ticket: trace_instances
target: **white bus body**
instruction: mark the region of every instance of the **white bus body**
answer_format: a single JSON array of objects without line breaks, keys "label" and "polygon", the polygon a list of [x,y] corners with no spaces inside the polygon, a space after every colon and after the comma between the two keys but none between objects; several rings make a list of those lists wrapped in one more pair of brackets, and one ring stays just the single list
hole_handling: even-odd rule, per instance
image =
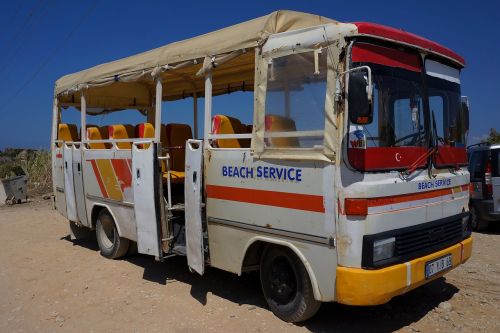
[{"label": "white bus body", "polygon": [[[154,256],[161,261],[170,255],[187,255],[189,268],[203,275],[206,265],[238,274],[251,270],[260,270],[264,293],[272,311],[286,321],[301,321],[313,316],[321,302],[335,301],[353,305],[378,305],[440,276],[470,258],[472,243],[468,226],[469,175],[461,155],[465,155],[466,114],[454,102],[459,89],[459,70],[465,65],[462,58],[438,44],[398,30],[367,23],[347,24],[308,14],[281,11],[245,23],[61,78],[57,81],[54,101],[52,142],[55,203],[58,211],[69,219],[73,239],[81,236],[83,228],[96,230],[102,254],[112,259],[125,255],[131,242],[137,242],[138,252]],[[245,90],[254,95],[253,124],[246,124],[212,110],[212,96]],[[138,109],[147,115],[147,121],[136,126],[115,125],[105,128],[86,124],[92,116],[127,109]],[[168,103],[162,120],[162,102],[186,97],[194,98],[194,136],[187,125],[169,124]],[[68,106],[81,110],[80,130],[61,121],[61,115]],[[197,97],[204,97],[204,131],[198,141]]]}]

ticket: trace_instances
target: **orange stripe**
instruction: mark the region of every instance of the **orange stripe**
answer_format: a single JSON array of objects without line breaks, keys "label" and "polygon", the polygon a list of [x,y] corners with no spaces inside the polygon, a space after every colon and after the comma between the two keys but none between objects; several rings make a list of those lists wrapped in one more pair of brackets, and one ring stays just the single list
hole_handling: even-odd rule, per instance
[{"label": "orange stripe", "polygon": [[410,201],[414,201],[426,199],[435,198],[441,196],[448,195],[453,193],[453,188],[445,188],[447,189],[442,189],[430,191],[419,193],[412,193],[395,196],[388,197],[370,198],[367,199],[368,203],[368,207],[373,207],[382,206],[401,203]]},{"label": "orange stripe", "polygon": [[324,213],[323,196],[271,191],[222,186],[212,185],[207,185],[206,188],[208,198],[241,202],[262,205],[301,210]]},{"label": "orange stripe", "polygon": [[131,172],[126,159],[112,159],[111,162],[113,166],[116,175],[122,191],[123,192],[125,188],[131,187],[132,181],[132,177]]},{"label": "orange stripe", "polygon": [[99,171],[96,164],[95,160],[90,160],[92,167],[98,183],[100,189],[103,196],[107,199],[108,195],[104,185]]}]

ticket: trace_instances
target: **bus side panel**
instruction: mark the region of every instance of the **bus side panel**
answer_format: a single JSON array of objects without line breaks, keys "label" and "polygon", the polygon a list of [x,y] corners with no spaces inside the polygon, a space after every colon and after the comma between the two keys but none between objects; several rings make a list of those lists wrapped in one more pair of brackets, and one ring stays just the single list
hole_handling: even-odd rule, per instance
[{"label": "bus side panel", "polygon": [[54,178],[55,196],[55,202],[56,208],[59,213],[67,218],[66,205],[66,201],[64,183],[64,166],[62,146],[58,147],[57,145],[54,145],[54,151],[52,163],[53,163],[53,169],[52,173]]},{"label": "bus side panel", "polygon": [[308,271],[314,291],[315,299],[325,302],[334,301],[335,297],[335,288],[337,260],[337,254],[334,248],[330,248],[325,244],[312,243],[274,235],[267,235],[263,233],[242,229],[235,227],[216,223],[209,220],[208,225],[209,243],[211,266],[231,272],[240,275],[246,250],[253,242],[258,241],[275,244],[287,247],[291,249],[304,261],[305,266]]},{"label": "bus side panel", "polygon": [[88,149],[83,151],[82,165],[83,164],[84,187],[86,200],[87,216],[91,218],[94,206],[103,206],[109,208],[114,217],[121,236],[136,241],[137,235],[134,210],[133,206],[134,202],[132,189],[131,156],[131,150],[105,149]]},{"label": "bus side panel", "polygon": [[253,160],[249,150],[221,150],[209,150],[205,157],[206,174],[205,185],[207,196],[207,217],[222,219],[265,227],[321,237],[328,237],[325,233],[325,219],[323,199],[323,171],[324,163],[307,161],[297,162],[278,160],[267,161]]},{"label": "bus side panel", "polygon": [[322,162],[271,160],[265,161],[253,159],[249,150],[237,149],[209,149],[205,156],[205,181],[210,258],[211,266],[240,274],[242,263],[248,243],[255,237],[264,236],[270,242],[275,242],[293,247],[307,260],[306,267],[310,265],[312,274],[317,277],[321,296],[315,295],[322,300],[333,300],[337,259],[335,249],[328,246],[329,238],[334,236],[335,222],[332,216],[326,218],[324,203],[324,190],[333,191],[333,187],[325,190],[323,177],[327,164]]}]

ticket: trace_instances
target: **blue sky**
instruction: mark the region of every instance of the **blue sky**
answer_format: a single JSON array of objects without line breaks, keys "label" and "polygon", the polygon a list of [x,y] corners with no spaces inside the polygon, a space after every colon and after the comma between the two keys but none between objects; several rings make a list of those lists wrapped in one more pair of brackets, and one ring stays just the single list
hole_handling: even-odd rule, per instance
[{"label": "blue sky", "polygon": [[[469,142],[476,141],[492,127],[500,129],[500,102],[495,100],[499,95],[500,66],[496,60],[500,52],[498,37],[500,30],[500,1],[450,1],[285,1],[188,1],[172,3],[158,0],[128,1],[99,1],[29,0],[25,1],[4,1],[0,3],[0,143],[0,149],[7,147],[48,148],[50,137],[51,107],[54,82],[63,75],[217,29],[269,13],[278,9],[298,10],[322,15],[344,22],[369,21],[404,29],[441,43],[465,57],[468,66],[462,71],[462,94],[469,96],[471,101],[471,127]],[[251,119],[251,95],[233,94],[222,102],[215,100],[214,107],[222,113],[244,106],[248,110],[244,118]],[[172,121],[189,121],[191,117],[191,100],[165,104]],[[113,116],[108,119],[86,120],[93,123],[111,123],[121,118]],[[127,117],[128,122],[141,121],[139,115],[135,114]],[[68,111],[68,120],[79,116]],[[200,115],[203,104],[200,100]]]}]

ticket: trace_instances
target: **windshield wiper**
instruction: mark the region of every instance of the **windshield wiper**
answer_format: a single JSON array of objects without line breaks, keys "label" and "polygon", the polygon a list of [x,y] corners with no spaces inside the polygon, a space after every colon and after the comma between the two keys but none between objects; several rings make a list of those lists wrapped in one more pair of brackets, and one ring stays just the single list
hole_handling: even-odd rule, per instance
[{"label": "windshield wiper", "polygon": [[431,147],[427,149],[427,151],[416,159],[409,167],[400,173],[403,178],[405,178],[412,174],[418,167],[421,163],[438,152],[437,131],[434,111],[432,111],[432,120],[431,143]]},{"label": "windshield wiper", "polygon": [[435,146],[430,147],[425,153],[420,156],[406,169],[400,173],[402,176],[407,177],[413,173],[423,161],[427,160],[428,158],[437,152],[437,147]]}]

